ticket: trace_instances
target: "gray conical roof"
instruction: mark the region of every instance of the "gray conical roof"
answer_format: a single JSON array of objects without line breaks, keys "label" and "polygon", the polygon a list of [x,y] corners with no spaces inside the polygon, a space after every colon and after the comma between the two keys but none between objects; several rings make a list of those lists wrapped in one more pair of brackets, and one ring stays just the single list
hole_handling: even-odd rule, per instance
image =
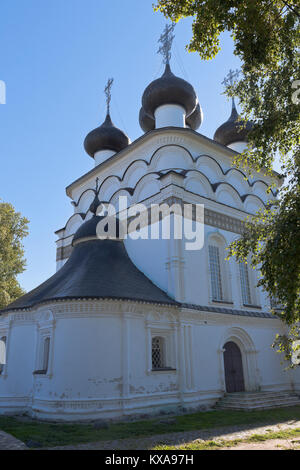
[{"label": "gray conical roof", "polygon": [[98,239],[96,235],[97,223],[101,220],[101,216],[95,216],[83,224],[77,231],[73,240],[74,247],[70,257],[63,267],[45,282],[35,289],[20,298],[2,310],[0,314],[10,310],[30,308],[42,303],[61,300],[104,299],[113,299],[141,301],[174,305],[178,304],[163,291],[151,282],[131,261],[122,240]]}]

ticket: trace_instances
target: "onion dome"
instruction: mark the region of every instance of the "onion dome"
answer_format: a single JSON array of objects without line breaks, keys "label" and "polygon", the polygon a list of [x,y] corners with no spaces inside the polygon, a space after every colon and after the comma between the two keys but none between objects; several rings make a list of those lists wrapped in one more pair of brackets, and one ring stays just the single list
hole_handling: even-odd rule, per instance
[{"label": "onion dome", "polygon": [[184,108],[187,116],[191,115],[194,111],[198,103],[198,99],[195,91],[191,84],[184,80],[174,75],[171,70],[169,63],[167,63],[163,75],[149,84],[145,90],[142,99],[142,105],[145,113],[153,119],[155,110],[160,106],[167,104],[176,104]]},{"label": "onion dome", "polygon": [[[75,234],[73,238],[72,245],[74,246],[83,241],[90,240],[97,240],[101,239],[97,233],[97,229],[98,223],[108,216],[101,215],[101,216],[94,215],[93,217],[82,224],[78,229]],[[120,223],[119,219],[112,216],[111,219],[112,224],[115,224],[114,226],[112,225],[111,226],[115,233],[107,235],[107,238],[116,240],[117,239],[121,239],[120,232]],[[104,232],[108,234],[108,223],[104,228]]]},{"label": "onion dome", "polygon": [[203,112],[199,103],[198,103],[193,113],[186,117],[185,122],[186,120],[186,125],[188,125],[191,129],[196,130],[199,128],[202,123],[203,119]]},{"label": "onion dome", "polygon": [[139,122],[141,127],[145,133],[155,129],[155,119],[148,115],[145,111],[143,107],[141,107],[139,114]]},{"label": "onion dome", "polygon": [[245,126],[245,121],[241,120],[236,108],[235,104],[233,99],[232,110],[231,115],[228,120],[217,129],[214,135],[214,140],[225,146],[231,145],[236,142],[248,142],[248,136],[253,127],[253,123],[250,121],[248,121]]},{"label": "onion dome", "polygon": [[105,120],[102,125],[95,129],[90,132],[86,137],[84,143],[84,147],[87,153],[93,158],[96,152],[103,150],[111,150],[115,152],[118,152],[127,147],[130,143],[128,136],[122,131],[116,127],[114,125],[108,112]]}]

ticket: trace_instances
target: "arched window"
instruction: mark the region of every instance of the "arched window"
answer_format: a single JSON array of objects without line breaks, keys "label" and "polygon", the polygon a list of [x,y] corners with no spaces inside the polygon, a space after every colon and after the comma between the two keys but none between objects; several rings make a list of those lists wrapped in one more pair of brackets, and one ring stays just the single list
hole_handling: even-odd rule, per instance
[{"label": "arched window", "polygon": [[220,253],[219,247],[214,245],[209,245],[209,256],[210,272],[211,282],[212,300],[216,301],[220,301],[224,300],[221,274]]},{"label": "arched window", "polygon": [[208,258],[210,281],[210,300],[213,302],[217,302],[232,303],[231,275],[229,261],[226,261],[226,247],[227,243],[224,237],[218,233],[212,233],[209,238],[208,243]]},{"label": "arched window", "polygon": [[51,338],[47,337],[44,339],[43,352],[43,359],[42,370],[45,372],[43,373],[47,373],[49,362],[50,343],[50,339]]},{"label": "arched window", "polygon": [[2,374],[4,367],[6,363],[6,340],[7,340],[6,336],[2,336],[4,337],[0,338],[0,374]]},{"label": "arched window", "polygon": [[152,338],[152,369],[161,369],[165,367],[164,352],[164,338],[156,336]]},{"label": "arched window", "polygon": [[251,305],[252,303],[251,293],[249,277],[248,266],[246,263],[243,262],[239,263],[240,278],[241,284],[242,298],[243,304],[247,305]]}]

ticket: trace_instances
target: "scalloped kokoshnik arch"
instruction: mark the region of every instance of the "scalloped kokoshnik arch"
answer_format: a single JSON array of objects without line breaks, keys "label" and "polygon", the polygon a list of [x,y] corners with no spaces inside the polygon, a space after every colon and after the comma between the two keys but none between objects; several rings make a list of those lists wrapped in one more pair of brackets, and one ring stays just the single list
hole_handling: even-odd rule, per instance
[{"label": "scalloped kokoshnik arch", "polygon": [[[204,154],[194,158],[185,147],[175,144],[161,146],[153,153],[148,163],[145,159],[138,159],[130,163],[125,170],[122,177],[115,175],[106,176],[101,183],[98,192],[99,199],[103,202],[111,202],[116,196],[119,191],[126,192],[131,203],[137,203],[158,192],[159,188],[158,184],[159,178],[169,171],[174,171],[184,176],[186,180],[185,189],[195,194],[191,189],[189,174],[193,173],[194,187],[198,185],[197,194],[222,203],[218,195],[222,186],[222,195],[225,196],[229,206],[248,212],[245,205],[246,200],[251,196],[257,200],[257,209],[263,208],[268,200],[266,192],[264,195],[263,188],[267,189],[268,185],[261,179],[250,181],[242,171],[235,168],[223,169],[219,162],[212,156]],[[95,189],[86,189],[74,204],[77,212],[87,215],[89,206],[95,193]],[[171,169],[164,161],[168,156],[163,151],[172,149],[172,159],[174,152],[174,148],[178,148],[177,161]],[[143,198],[139,198],[141,186],[146,186],[145,179],[151,184],[155,181],[156,190],[151,193],[151,188],[147,191]],[[259,195],[253,190],[260,185]],[[275,196],[273,190],[271,199]],[[196,185],[197,175],[198,173],[198,181]],[[253,212],[253,204],[250,212]],[[250,191],[246,192],[247,187]]]}]

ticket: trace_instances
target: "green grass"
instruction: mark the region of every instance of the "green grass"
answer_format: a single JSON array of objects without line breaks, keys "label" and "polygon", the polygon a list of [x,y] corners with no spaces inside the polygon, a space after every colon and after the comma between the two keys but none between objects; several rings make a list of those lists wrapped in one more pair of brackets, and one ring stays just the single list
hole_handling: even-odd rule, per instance
[{"label": "green grass", "polygon": [[227,447],[234,447],[241,443],[252,443],[263,442],[276,439],[291,439],[296,437],[299,438],[300,436],[300,428],[295,429],[275,432],[270,432],[266,434],[254,434],[248,438],[244,439],[226,440],[213,441],[197,442],[188,443],[183,445],[177,446],[173,446],[161,445],[155,446],[153,450],[216,450],[221,449]]},{"label": "green grass", "polygon": [[10,417],[0,416],[0,429],[14,436],[24,442],[31,440],[39,442],[44,447],[50,447],[107,440],[112,440],[128,438],[139,438],[159,434],[215,428],[219,427],[237,425],[275,424],[289,420],[300,420],[300,407],[247,412],[241,411],[222,411],[200,412],[177,416],[175,424],[165,424],[158,422],[167,418],[165,416],[161,416],[154,419],[134,422],[124,422],[111,424],[105,429],[97,429],[91,424],[58,424],[35,421],[26,421],[20,420],[16,417]]}]

